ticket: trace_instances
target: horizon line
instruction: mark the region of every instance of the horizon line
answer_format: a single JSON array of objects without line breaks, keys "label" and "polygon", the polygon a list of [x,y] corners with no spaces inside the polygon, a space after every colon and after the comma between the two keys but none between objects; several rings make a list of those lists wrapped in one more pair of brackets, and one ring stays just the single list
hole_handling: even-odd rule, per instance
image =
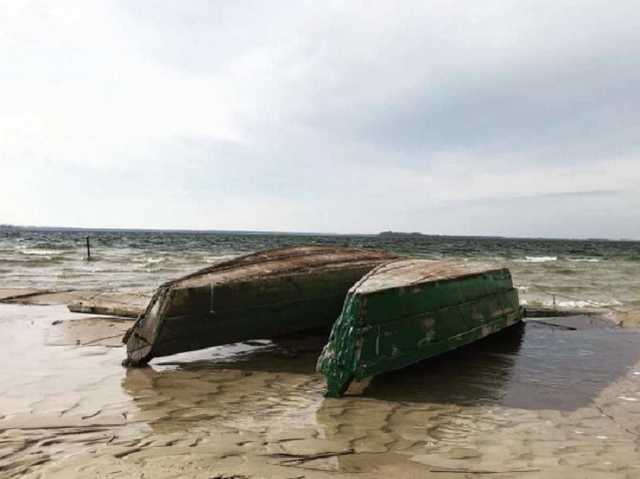
[{"label": "horizon line", "polygon": [[73,231],[80,232],[84,231],[107,232],[111,231],[122,232],[193,233],[224,233],[283,235],[306,236],[346,236],[381,237],[383,233],[389,233],[404,237],[418,236],[431,237],[470,238],[499,239],[542,240],[588,241],[607,241],[640,242],[640,238],[575,237],[573,238],[545,236],[514,236],[479,234],[452,234],[412,232],[385,230],[374,233],[349,233],[327,232],[297,231],[263,230],[204,229],[180,228],[141,228],[119,227],[90,227],[47,225],[25,225],[5,223],[0,223],[0,229],[7,228],[57,231]]}]

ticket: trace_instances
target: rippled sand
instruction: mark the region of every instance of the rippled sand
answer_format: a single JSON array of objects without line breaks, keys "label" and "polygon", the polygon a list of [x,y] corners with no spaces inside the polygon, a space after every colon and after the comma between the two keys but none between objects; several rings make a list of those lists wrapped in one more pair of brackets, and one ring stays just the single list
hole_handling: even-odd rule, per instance
[{"label": "rippled sand", "polygon": [[537,323],[436,360],[374,379],[344,399],[324,399],[322,378],[313,371],[319,340],[307,339],[281,345],[262,342],[224,347],[157,360],[149,369],[126,370],[119,366],[124,354],[116,339],[127,322],[97,320],[71,314],[62,306],[0,305],[0,477],[84,478],[91,477],[199,478],[228,477],[330,478],[339,477],[423,477],[450,478],[481,477],[634,478],[640,475],[640,334],[632,330],[589,328],[575,331]]}]

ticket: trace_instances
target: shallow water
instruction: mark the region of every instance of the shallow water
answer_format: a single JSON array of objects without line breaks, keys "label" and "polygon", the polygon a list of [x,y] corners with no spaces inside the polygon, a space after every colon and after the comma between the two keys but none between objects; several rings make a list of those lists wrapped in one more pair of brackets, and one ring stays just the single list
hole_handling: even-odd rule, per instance
[{"label": "shallow water", "polygon": [[[82,231],[0,230],[0,287],[26,287],[60,289],[103,289],[111,290],[155,288],[163,282],[194,271],[215,262],[262,249],[303,244],[325,244],[384,249],[400,254],[436,259],[479,260],[499,263],[510,267],[522,300],[532,305],[552,305],[554,301],[558,307],[582,308],[603,307],[615,310],[640,310],[640,242],[591,240],[580,241],[562,240],[456,237],[410,237],[392,238],[377,236],[262,234],[211,232]],[[85,238],[88,234],[91,238],[93,262],[85,262]]]},{"label": "shallow water", "polygon": [[[640,470],[640,331],[590,326],[577,332],[533,322],[440,358],[361,383],[353,395],[342,399],[325,399],[323,379],[313,369],[323,337],[274,344],[267,341],[220,347],[155,360],[150,368],[125,370],[120,365],[124,349],[98,346],[47,346],[53,321],[77,318],[62,307],[0,305],[0,337],[6,338],[0,352],[0,417],[0,478],[24,473],[29,477],[213,477],[217,474],[244,474],[250,477],[335,477],[336,472],[357,477],[423,477],[432,470],[517,471],[500,477],[590,477],[636,477]],[[461,477],[458,471],[438,477]],[[322,458],[310,459],[308,455],[322,453]]]}]

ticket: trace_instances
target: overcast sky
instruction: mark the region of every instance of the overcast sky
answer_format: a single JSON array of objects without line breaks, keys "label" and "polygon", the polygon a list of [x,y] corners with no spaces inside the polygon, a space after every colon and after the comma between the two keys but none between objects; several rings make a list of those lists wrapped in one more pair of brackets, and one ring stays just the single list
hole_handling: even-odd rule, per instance
[{"label": "overcast sky", "polygon": [[366,2],[119,1],[0,1],[0,223],[110,227],[273,230],[370,233],[388,229],[439,234],[472,234],[526,236],[640,238],[640,1],[423,1]]}]

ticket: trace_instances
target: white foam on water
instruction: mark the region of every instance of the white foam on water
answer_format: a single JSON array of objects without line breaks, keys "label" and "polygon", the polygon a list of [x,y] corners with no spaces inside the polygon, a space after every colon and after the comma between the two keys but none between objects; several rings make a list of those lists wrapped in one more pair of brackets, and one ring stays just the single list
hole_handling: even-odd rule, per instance
[{"label": "white foam on water", "polygon": [[61,254],[60,250],[38,249],[21,248],[19,251],[22,254],[32,256],[44,256],[49,257]]},{"label": "white foam on water", "polygon": [[21,253],[28,256],[51,257],[57,253],[58,252],[56,252],[52,250],[22,250]]},{"label": "white foam on water", "polygon": [[218,263],[224,261],[230,260],[235,258],[239,255],[223,255],[219,256],[205,256],[203,260],[207,263]]},{"label": "white foam on water", "polygon": [[124,259],[122,260],[129,261],[134,263],[143,264],[155,264],[170,261],[170,258],[166,256],[141,256],[135,257],[128,260]]},{"label": "white foam on water", "polygon": [[155,258],[153,257],[149,257],[146,259],[146,263],[153,264],[161,263],[164,262],[168,261],[168,258],[166,257],[159,257]]},{"label": "white foam on water", "polygon": [[515,260],[515,262],[536,263],[540,263],[557,261],[559,257],[555,256],[527,256],[523,259]]},{"label": "white foam on water", "polygon": [[572,262],[583,262],[596,263],[602,261],[598,258],[569,258],[568,260]]},{"label": "white foam on water", "polygon": [[[612,300],[605,302],[601,301],[589,300],[556,300],[555,305],[560,308],[573,309],[598,308],[605,308],[623,304],[616,300]],[[545,300],[543,303],[544,306],[549,307],[553,306],[554,304],[552,300]]]},{"label": "white foam on water", "polygon": [[622,396],[618,396],[618,399],[625,401],[631,402],[635,402],[639,401],[639,399],[634,397]]}]

